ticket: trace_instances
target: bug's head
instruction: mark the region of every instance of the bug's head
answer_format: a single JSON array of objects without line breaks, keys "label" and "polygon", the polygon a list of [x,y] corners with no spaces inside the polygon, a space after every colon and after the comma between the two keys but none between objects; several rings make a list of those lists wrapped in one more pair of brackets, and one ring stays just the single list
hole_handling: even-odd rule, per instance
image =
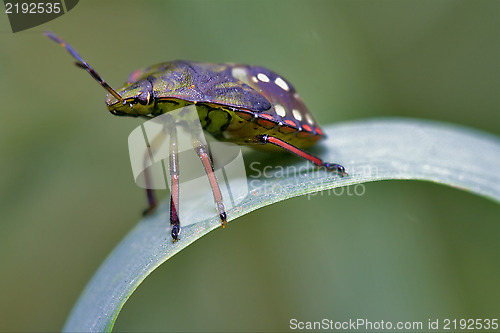
[{"label": "bug's head", "polygon": [[122,98],[120,99],[110,92],[107,95],[105,100],[109,111],[114,115],[133,116],[145,116],[151,113],[153,106],[153,90],[152,83],[145,79],[128,84],[121,88],[116,93]]},{"label": "bug's head", "polygon": [[79,67],[86,70],[96,81],[108,91],[108,95],[106,97],[106,103],[109,110],[113,115],[136,116],[148,115],[151,111],[153,96],[152,86],[150,82],[146,80],[141,80],[131,83],[129,83],[117,91],[110,87],[90,65],[84,61],[78,53],[68,44],[58,36],[48,31],[45,31],[45,35],[66,49],[76,60],[75,64]]}]

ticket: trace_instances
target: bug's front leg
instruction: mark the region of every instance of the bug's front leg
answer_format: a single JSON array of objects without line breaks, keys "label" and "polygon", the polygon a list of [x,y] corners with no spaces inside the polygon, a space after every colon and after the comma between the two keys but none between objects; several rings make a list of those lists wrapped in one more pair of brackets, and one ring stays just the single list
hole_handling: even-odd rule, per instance
[{"label": "bug's front leg", "polygon": [[170,144],[169,148],[170,152],[169,167],[171,179],[171,184],[170,213],[171,235],[174,242],[178,240],[179,235],[181,231],[180,221],[178,212],[179,206],[179,156],[177,138],[177,132],[176,128],[175,123],[172,123],[172,126],[169,126],[168,131],[170,135]]},{"label": "bug's front leg", "polygon": [[177,134],[176,124],[173,118],[170,117],[164,124],[162,131],[155,136],[151,142],[147,142],[147,149],[144,155],[144,173],[148,206],[143,213],[145,215],[152,213],[157,207],[157,201],[153,188],[152,190],[153,185],[147,163],[158,150],[167,137],[169,138],[169,172],[171,179],[170,187],[171,191],[170,200],[170,213],[171,235],[174,242],[178,239],[181,229],[179,216],[178,212],[179,208],[179,169],[179,158]]},{"label": "bug's front leg", "polygon": [[348,175],[343,166],[339,164],[326,162],[319,158],[296,147],[276,137],[265,134],[256,136],[257,143],[266,144],[272,144],[279,147],[284,149],[296,155],[308,160],[318,166],[326,168],[329,171],[334,171],[338,173],[342,176]]},{"label": "bug's front leg", "polygon": [[[146,195],[148,203],[148,207],[143,211],[143,215],[145,216],[151,214],[156,209],[157,205],[157,201],[155,193],[153,189],[147,188],[146,189]],[[148,173],[147,169],[143,172]],[[148,176],[146,176],[146,178],[147,179]],[[146,184],[147,184],[147,180],[146,180]]]},{"label": "bug's front leg", "polygon": [[211,158],[208,152],[208,148],[199,138],[199,136],[194,133],[192,135],[192,143],[195,150],[202,163],[209,180],[213,195],[214,199],[219,215],[221,222],[223,228],[227,223],[227,216],[223,202],[222,194],[216,177],[214,171],[213,163]]},{"label": "bug's front leg", "polygon": [[143,166],[146,189],[146,194],[148,206],[143,212],[144,216],[151,214],[156,209],[157,205],[157,201],[155,193],[152,187],[150,175],[149,170],[147,167],[147,162],[150,158],[150,152],[151,148],[148,142],[147,145],[147,149],[144,153],[143,162]]}]

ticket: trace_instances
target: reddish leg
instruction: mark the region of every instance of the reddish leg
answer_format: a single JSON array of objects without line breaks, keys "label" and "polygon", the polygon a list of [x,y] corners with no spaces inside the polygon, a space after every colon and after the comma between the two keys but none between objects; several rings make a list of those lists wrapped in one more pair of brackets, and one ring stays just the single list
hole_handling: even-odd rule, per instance
[{"label": "reddish leg", "polygon": [[276,146],[280,147],[296,155],[306,159],[310,161],[316,165],[320,167],[324,167],[330,171],[335,171],[342,176],[346,176],[347,174],[344,167],[338,164],[325,162],[319,158],[304,151],[280,139],[266,134],[257,136],[258,142],[265,144],[272,144]]},{"label": "reddish leg", "polygon": [[169,126],[168,130],[170,135],[170,159],[169,167],[171,179],[171,190],[170,209],[170,213],[171,235],[174,242],[178,240],[178,237],[181,231],[179,216],[178,212],[179,206],[179,165],[178,156],[179,156],[177,140],[177,133],[175,123],[173,126]]},{"label": "reddish leg", "polygon": [[[170,136],[170,164],[171,186],[170,216],[171,230],[171,234],[174,242],[178,239],[181,229],[178,212],[179,204],[179,168],[178,153],[177,136],[175,126],[173,126],[168,129]],[[224,206],[221,192],[215,175],[212,161],[209,155],[206,145],[201,142],[195,134],[192,134],[192,144],[197,154],[201,161],[209,180],[217,210],[223,227],[225,226],[227,217]]]},{"label": "reddish leg", "polygon": [[192,143],[195,150],[201,161],[209,180],[213,195],[216,206],[218,211],[222,226],[223,228],[227,223],[227,216],[223,202],[222,194],[216,177],[214,171],[213,163],[208,153],[207,146],[200,141],[194,134]]}]

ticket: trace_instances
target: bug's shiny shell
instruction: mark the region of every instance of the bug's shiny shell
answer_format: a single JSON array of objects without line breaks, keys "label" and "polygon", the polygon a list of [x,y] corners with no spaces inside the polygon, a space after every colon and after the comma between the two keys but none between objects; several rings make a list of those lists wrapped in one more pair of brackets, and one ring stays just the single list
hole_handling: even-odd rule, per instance
[{"label": "bug's shiny shell", "polygon": [[284,78],[265,68],[256,66],[201,63],[184,61],[173,61],[152,66],[132,73],[123,88],[116,90],[127,102],[122,104],[110,94],[106,97],[106,102],[111,112],[120,115],[152,117],[171,110],[174,105],[197,104],[199,108],[200,120],[204,129],[220,139],[241,144],[251,144],[253,138],[257,135],[267,134],[278,137],[299,147],[307,148],[323,136],[321,129],[298,95],[293,86]]}]

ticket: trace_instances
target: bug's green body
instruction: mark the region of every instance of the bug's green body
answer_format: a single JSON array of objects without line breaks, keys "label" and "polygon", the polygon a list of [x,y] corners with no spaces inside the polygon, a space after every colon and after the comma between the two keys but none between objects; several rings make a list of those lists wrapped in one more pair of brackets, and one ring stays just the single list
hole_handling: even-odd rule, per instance
[{"label": "bug's green body", "polygon": [[[132,73],[123,88],[116,90],[126,103],[119,102],[111,93],[105,99],[110,111],[116,115],[139,116],[150,118],[188,104],[196,104],[202,127],[217,139],[240,144],[255,144],[255,136],[267,134],[281,139],[301,148],[305,148],[313,144],[323,136],[321,130],[290,83],[276,74],[264,68],[255,66],[200,63],[181,61],[173,61],[156,65]],[[258,147],[276,149],[277,147],[270,145],[258,145]]]}]

